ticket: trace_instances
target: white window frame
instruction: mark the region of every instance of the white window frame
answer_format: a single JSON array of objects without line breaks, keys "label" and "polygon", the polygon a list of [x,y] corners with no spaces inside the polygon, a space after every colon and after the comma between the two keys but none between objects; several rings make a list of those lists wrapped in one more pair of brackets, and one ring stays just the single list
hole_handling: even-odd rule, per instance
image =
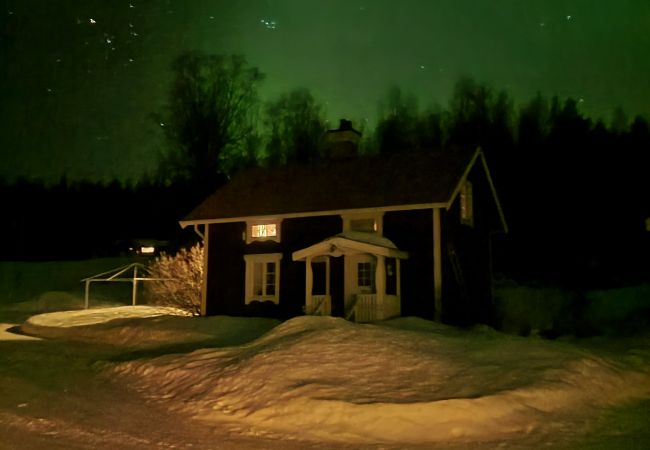
[{"label": "white window frame", "polygon": [[[244,259],[246,264],[245,283],[245,304],[249,304],[253,301],[271,301],[279,305],[280,281],[280,262],[282,258],[282,253],[268,253],[266,254],[254,254],[244,255]],[[275,274],[274,295],[256,295],[254,291],[255,277],[255,268],[257,264],[262,264],[262,282],[265,290],[266,271],[267,269],[266,263],[275,263]]]},{"label": "white window frame", "polygon": [[[372,294],[376,293],[376,274],[377,262],[376,258],[368,254],[360,254],[355,257],[353,262],[354,284],[356,293],[361,293]],[[369,268],[368,277],[369,285],[359,285],[360,277],[360,264],[368,264]]]},{"label": "white window frame", "polygon": [[[375,268],[371,262],[367,261],[361,261],[357,263],[357,288],[365,288],[372,289],[373,285]],[[367,265],[367,270],[366,277],[362,277],[362,276],[362,266],[366,267]],[[362,278],[368,283],[366,284],[361,284]]]},{"label": "white window frame", "polygon": [[467,226],[473,227],[474,223],[473,187],[471,182],[468,179],[462,186],[460,192],[460,219],[462,224]]},{"label": "white window frame", "polygon": [[[264,219],[262,220],[250,220],[246,222],[246,228],[245,235],[246,243],[249,244],[253,242],[264,241],[270,241],[281,242],[281,227],[282,219]],[[276,236],[257,237],[253,237],[252,227],[258,225],[268,225],[271,224],[276,224]]]}]

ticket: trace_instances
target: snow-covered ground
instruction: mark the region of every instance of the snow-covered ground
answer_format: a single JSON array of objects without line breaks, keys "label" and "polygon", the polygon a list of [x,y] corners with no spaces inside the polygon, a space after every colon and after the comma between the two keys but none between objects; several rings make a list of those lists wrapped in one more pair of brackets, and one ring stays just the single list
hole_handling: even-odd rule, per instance
[{"label": "snow-covered ground", "polygon": [[[117,261],[0,265],[0,449],[130,449],[157,448],[200,449],[387,449],[462,449],[507,448],[609,449],[650,448],[650,333],[625,337],[563,338],[554,340],[507,335],[485,327],[462,330],[411,317],[369,325],[359,325],[328,317],[300,317],[282,323],[272,319],[223,317],[193,318],[168,308],[122,306],[131,296],[111,298],[109,291],[93,298],[91,310],[84,311],[80,278],[114,266]],[[512,286],[502,292],[515,330],[552,328],[554,317],[542,314],[555,303],[559,312],[567,301],[558,292]],[[606,331],[647,307],[649,286],[640,289],[597,293],[588,298],[591,323]],[[15,332],[18,326],[29,336]]]},{"label": "snow-covered ground", "polygon": [[268,319],[182,317],[174,310],[144,307],[123,307],[45,314],[28,319],[23,329],[56,340],[0,341],[0,448],[344,448],[540,448],[648,448],[650,435],[646,428],[650,406],[650,338],[567,341],[516,337],[485,328],[461,330],[411,317],[371,325],[359,325],[329,317],[300,317],[281,323]]},{"label": "snow-covered ground", "polygon": [[413,318],[400,319],[377,325],[356,325],[337,318],[319,317],[299,317],[283,323],[261,338],[247,345],[226,349],[203,349],[188,354],[125,362],[111,370],[131,379],[144,396],[214,424],[234,424],[253,433],[271,433],[277,436],[325,441],[368,443],[379,442],[404,443],[500,441],[528,434],[570,432],[603,409],[650,396],[650,368],[647,350],[636,349],[613,359],[562,343],[506,336],[487,329],[463,331]]}]

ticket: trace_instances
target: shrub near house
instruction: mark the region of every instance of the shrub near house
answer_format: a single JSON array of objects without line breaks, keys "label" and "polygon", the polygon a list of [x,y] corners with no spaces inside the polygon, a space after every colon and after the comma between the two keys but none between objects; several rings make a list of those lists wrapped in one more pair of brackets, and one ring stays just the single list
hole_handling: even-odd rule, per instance
[{"label": "shrub near house", "polygon": [[174,306],[188,311],[196,315],[200,315],[201,295],[201,286],[203,275],[203,247],[200,243],[188,249],[182,249],[174,255],[162,254],[153,261],[149,266],[151,277],[160,279],[146,284],[149,302],[160,306]]}]

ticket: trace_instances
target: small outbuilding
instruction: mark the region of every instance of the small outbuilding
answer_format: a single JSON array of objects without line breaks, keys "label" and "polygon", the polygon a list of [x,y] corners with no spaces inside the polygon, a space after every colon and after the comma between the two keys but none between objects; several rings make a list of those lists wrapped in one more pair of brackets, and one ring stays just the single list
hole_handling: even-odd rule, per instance
[{"label": "small outbuilding", "polygon": [[362,322],[379,320],[402,315],[412,315],[463,324],[486,321],[491,313],[491,234],[508,229],[482,149],[441,151],[434,153],[401,153],[391,156],[355,157],[359,134],[345,120],[341,127],[328,133],[330,143],[329,158],[319,164],[253,169],[238,174],[204,201],[181,222],[182,226],[203,227],[205,253],[201,314],[292,316],[303,314],[334,315]]}]

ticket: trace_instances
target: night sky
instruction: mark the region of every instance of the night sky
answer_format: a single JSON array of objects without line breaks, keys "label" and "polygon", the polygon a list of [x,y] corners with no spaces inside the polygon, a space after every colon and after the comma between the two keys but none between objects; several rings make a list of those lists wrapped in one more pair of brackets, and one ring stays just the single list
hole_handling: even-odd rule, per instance
[{"label": "night sky", "polygon": [[162,133],[152,114],[162,111],[170,78],[169,62],[183,50],[194,49],[212,53],[240,53],[267,75],[260,92],[265,100],[296,87],[307,87],[325,105],[328,118],[334,123],[341,117],[368,121],[370,128],[377,117],[377,103],[392,83],[417,95],[420,107],[446,103],[455,80],[465,74],[498,89],[505,89],[518,101],[528,101],[538,90],[547,96],[575,97],[585,114],[610,120],[613,109],[620,105],[630,117],[638,113],[650,116],[650,1],[642,0],[263,0],[0,0],[0,176],[11,179],[17,176],[38,177],[53,181],[65,174],[71,179],[135,179],[156,167],[158,153],[163,147]]}]

